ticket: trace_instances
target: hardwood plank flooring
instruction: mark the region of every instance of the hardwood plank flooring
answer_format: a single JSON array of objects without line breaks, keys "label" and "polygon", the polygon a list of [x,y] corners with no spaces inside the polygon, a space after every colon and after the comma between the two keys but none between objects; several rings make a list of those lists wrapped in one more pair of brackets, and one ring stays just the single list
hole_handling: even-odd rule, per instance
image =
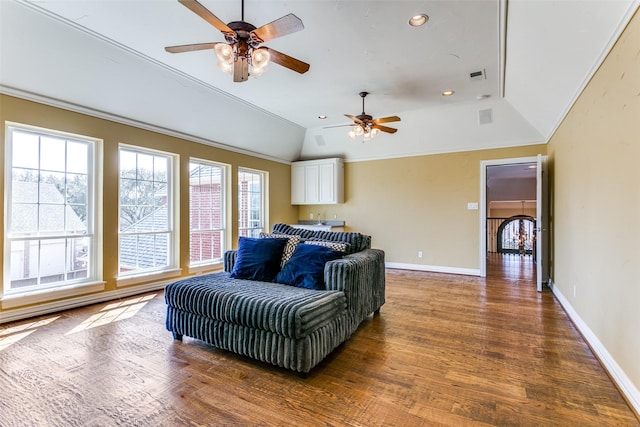
[{"label": "hardwood plank flooring", "polygon": [[515,257],[506,264],[491,259],[488,278],[396,270],[387,270],[387,301],[380,314],[365,321],[351,339],[335,351],[304,380],[291,372],[215,349],[190,338],[175,342],[164,326],[165,308],[162,291],[8,324],[0,325],[0,426],[206,426],[229,425],[434,426],[640,426],[638,420],[548,289],[539,295],[531,281],[534,273],[528,264]]}]

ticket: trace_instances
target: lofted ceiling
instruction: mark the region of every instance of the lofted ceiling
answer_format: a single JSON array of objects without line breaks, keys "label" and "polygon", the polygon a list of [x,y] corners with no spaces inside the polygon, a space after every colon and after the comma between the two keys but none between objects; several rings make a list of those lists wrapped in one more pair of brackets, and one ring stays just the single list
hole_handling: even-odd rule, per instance
[{"label": "lofted ceiling", "polygon": [[[638,7],[638,0],[448,0],[432,1],[245,0],[245,20],[258,27],[292,12],[304,22],[305,30],[266,42],[267,46],[310,64],[310,70],[302,75],[272,63],[264,75],[240,84],[216,68],[217,60],[212,50],[173,54],[165,52],[164,46],[225,40],[220,32],[175,0],[44,0],[28,1],[0,0],[0,92],[113,119],[208,144],[284,162],[310,158],[339,157],[352,161],[546,143]],[[398,115],[403,121],[391,124],[399,130],[395,135],[383,134],[365,143],[347,138],[348,127],[326,127],[350,123],[344,114],[361,114],[360,91],[367,91],[366,112],[374,117]],[[241,20],[241,0],[201,0],[202,4],[224,22]],[[426,13],[430,18],[425,26],[413,28],[406,23],[416,13]],[[470,73],[482,71],[482,79],[470,79]],[[443,90],[455,90],[454,96],[442,97]]]}]

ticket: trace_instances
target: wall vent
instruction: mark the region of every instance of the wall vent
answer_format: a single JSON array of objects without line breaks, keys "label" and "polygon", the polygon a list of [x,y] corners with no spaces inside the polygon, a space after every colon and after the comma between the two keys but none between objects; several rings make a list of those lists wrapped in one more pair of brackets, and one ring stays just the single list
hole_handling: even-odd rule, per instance
[{"label": "wall vent", "polygon": [[492,123],[492,109],[484,109],[482,110],[478,110],[478,124],[481,125],[488,124]]},{"label": "wall vent", "polygon": [[484,69],[476,71],[474,71],[469,73],[469,77],[471,81],[479,80],[483,80],[486,79],[486,74]]}]

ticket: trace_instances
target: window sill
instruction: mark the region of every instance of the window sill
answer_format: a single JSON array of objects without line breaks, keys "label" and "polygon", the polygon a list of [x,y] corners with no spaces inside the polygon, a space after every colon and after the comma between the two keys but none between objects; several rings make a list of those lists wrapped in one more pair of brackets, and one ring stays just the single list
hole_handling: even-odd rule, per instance
[{"label": "window sill", "polygon": [[202,274],[218,272],[223,270],[223,262],[217,262],[212,264],[198,265],[190,266],[188,269],[188,273],[191,275],[196,274],[194,275]]},{"label": "window sill", "polygon": [[137,285],[149,282],[178,277],[182,274],[182,269],[176,268],[177,269],[164,270],[160,272],[154,272],[136,275],[128,276],[116,277],[116,284],[117,288]]},{"label": "window sill", "polygon": [[93,282],[59,287],[5,295],[0,299],[3,310],[15,308],[23,306],[48,302],[55,300],[78,296],[84,294],[100,292],[104,291],[106,282],[100,281],[98,282]]}]

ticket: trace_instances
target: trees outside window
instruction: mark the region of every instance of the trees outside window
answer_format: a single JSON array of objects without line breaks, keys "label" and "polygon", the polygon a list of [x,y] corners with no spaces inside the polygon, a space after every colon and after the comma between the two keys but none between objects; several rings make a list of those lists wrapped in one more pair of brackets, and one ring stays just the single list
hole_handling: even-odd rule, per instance
[{"label": "trees outside window", "polygon": [[62,286],[96,280],[97,272],[94,261],[96,252],[95,219],[96,192],[95,179],[97,140],[65,133],[15,124],[7,127],[7,153],[5,166],[11,177],[5,181],[7,198],[7,229],[5,235],[5,262],[6,279],[4,287],[5,293],[17,292]]},{"label": "trees outside window", "polygon": [[119,152],[119,272],[121,276],[151,271],[160,271],[174,267],[176,263],[173,249],[175,238],[175,230],[173,214],[173,156],[163,153],[125,146],[121,146]]}]

